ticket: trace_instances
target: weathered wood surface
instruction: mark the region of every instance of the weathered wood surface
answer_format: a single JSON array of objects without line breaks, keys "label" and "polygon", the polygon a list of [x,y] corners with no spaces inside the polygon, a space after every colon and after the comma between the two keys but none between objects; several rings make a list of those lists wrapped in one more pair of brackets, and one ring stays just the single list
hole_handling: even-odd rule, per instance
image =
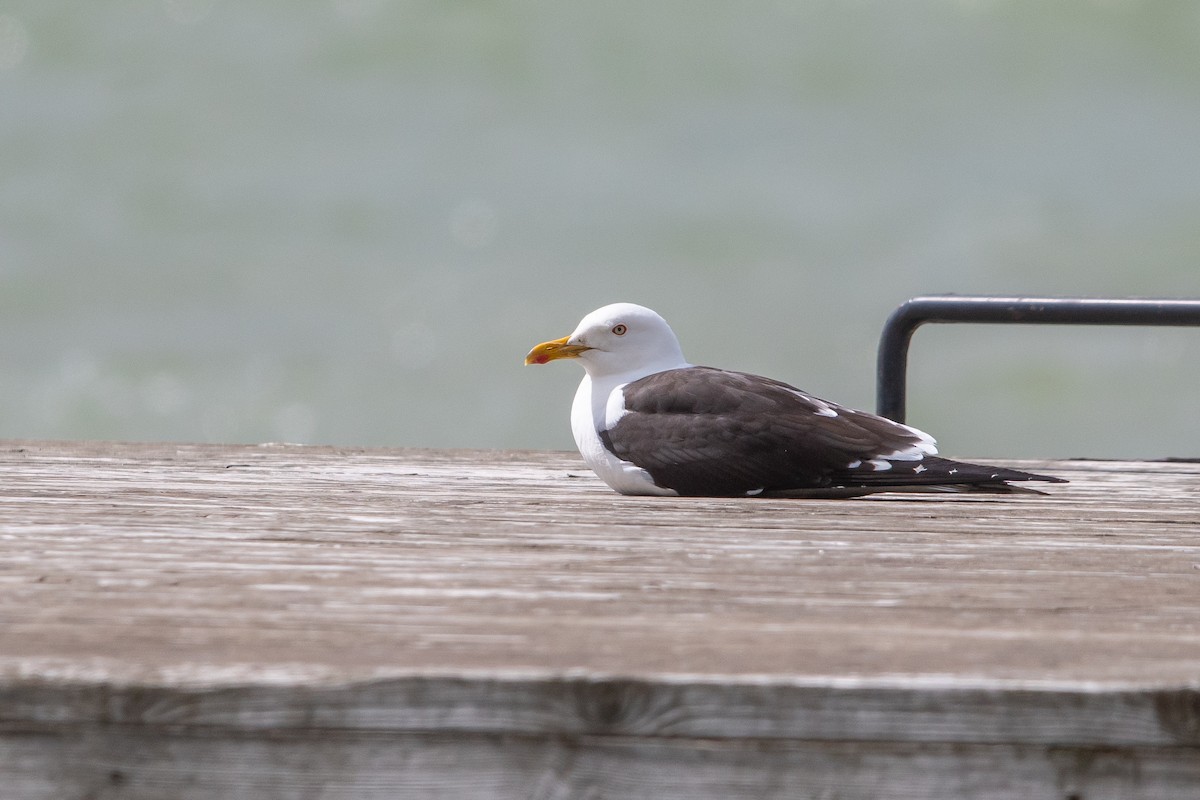
[{"label": "weathered wood surface", "polygon": [[312,447],[10,442],[0,445],[0,770],[3,798],[416,797],[642,797],[1001,798],[1200,797],[1200,463],[1018,462],[1073,480],[1046,496],[880,496],[854,501],[628,498],[610,493],[571,455],[552,453],[333,449]]}]

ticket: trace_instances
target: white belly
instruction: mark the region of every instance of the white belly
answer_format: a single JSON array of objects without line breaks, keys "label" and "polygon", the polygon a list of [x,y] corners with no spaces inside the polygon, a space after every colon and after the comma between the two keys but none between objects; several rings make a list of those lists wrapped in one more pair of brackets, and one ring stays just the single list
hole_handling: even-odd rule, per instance
[{"label": "white belly", "polygon": [[631,463],[619,459],[605,447],[597,432],[598,428],[610,428],[624,413],[624,405],[619,391],[621,384],[611,387],[593,386],[590,376],[585,376],[576,393],[571,412],[572,431],[579,451],[585,462],[606,484],[619,493],[633,495],[656,495],[675,496],[676,491],[656,486],[647,471]]}]

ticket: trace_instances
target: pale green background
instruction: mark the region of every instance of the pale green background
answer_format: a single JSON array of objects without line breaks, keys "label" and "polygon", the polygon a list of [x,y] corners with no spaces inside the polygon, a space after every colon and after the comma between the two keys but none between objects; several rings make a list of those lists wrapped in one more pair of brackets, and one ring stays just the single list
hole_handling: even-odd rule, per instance
[{"label": "pale green background", "polygon": [[[0,1],[0,436],[497,447],[572,447],[566,413],[580,371],[572,364],[523,369],[520,358],[535,341],[567,334],[587,310],[618,299],[653,305],[673,323],[692,361],[767,373],[846,404],[873,407],[876,338],[887,312],[910,295],[940,292],[1200,296],[1200,3],[1123,0],[912,0],[569,2],[558,0],[103,0],[88,2]],[[947,453],[975,456],[1200,456],[1200,330],[938,328],[916,336],[910,420],[937,435]]]}]

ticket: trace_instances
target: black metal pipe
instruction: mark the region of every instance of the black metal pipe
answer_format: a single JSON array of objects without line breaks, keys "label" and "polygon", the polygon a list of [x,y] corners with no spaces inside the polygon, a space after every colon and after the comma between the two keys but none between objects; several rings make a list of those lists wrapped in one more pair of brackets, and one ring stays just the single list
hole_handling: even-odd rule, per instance
[{"label": "black metal pipe", "polygon": [[939,295],[912,298],[896,308],[885,323],[880,339],[877,361],[877,413],[901,423],[905,420],[907,359],[911,338],[918,327],[928,322],[1167,326],[1200,326],[1200,299],[1066,298],[1042,298]]}]

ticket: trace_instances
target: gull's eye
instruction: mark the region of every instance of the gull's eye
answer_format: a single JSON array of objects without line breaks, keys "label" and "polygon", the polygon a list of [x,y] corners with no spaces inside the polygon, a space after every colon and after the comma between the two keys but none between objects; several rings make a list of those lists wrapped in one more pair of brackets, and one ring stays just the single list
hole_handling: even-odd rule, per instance
[{"label": "gull's eye", "polygon": [[611,329],[613,334],[619,336],[623,336],[628,330],[626,324],[617,324]]}]

